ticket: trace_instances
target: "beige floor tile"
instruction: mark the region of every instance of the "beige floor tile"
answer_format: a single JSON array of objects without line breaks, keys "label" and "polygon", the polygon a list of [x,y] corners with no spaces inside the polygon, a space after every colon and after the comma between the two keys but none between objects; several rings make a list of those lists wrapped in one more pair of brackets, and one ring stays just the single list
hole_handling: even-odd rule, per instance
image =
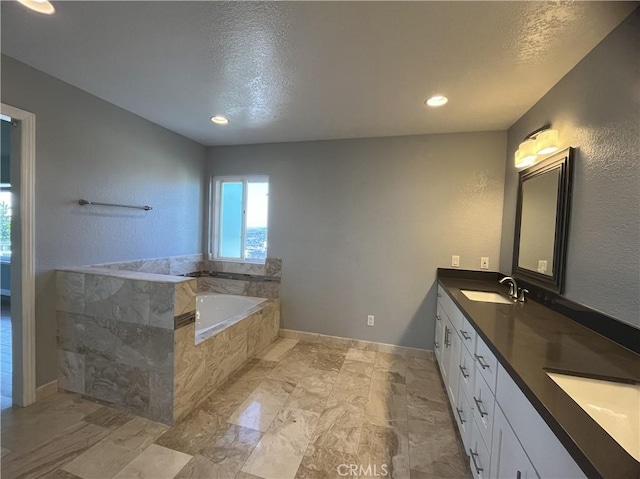
[{"label": "beige floor tile", "polygon": [[227,431],[213,444],[209,447],[204,448],[201,452],[202,457],[206,458],[213,466],[210,471],[210,479],[223,479],[234,477],[239,471],[259,442],[263,434],[259,431],[236,425],[229,425]]},{"label": "beige floor tile", "polygon": [[90,414],[83,419],[86,422],[94,424],[111,430],[115,430],[126,423],[134,417],[131,414],[108,407],[101,407],[101,408]]},{"label": "beige floor tile", "polygon": [[319,414],[298,409],[285,409],[279,413],[277,418],[258,444],[243,467],[241,471],[269,479],[283,479],[294,478],[309,443],[318,420]]},{"label": "beige floor tile", "polygon": [[48,441],[27,453],[22,454],[15,452],[8,453],[2,460],[2,477],[11,478],[25,478],[46,476],[84,452],[109,434],[110,430],[88,423],[80,422],[70,427]]},{"label": "beige floor tile", "polygon": [[200,409],[196,410],[180,422],[169,429],[154,442],[156,444],[194,456],[200,453],[200,451],[214,443],[225,433],[229,426],[225,417],[211,414]]},{"label": "beige floor tile", "polygon": [[323,479],[345,477],[349,477],[350,465],[357,465],[357,456],[332,449],[326,448],[320,448],[309,445],[296,474],[296,479]]},{"label": "beige floor tile", "polygon": [[241,471],[235,476],[235,479],[263,479],[259,476],[257,476]]},{"label": "beige floor tile", "polygon": [[347,352],[345,360],[353,360],[365,362],[370,363],[375,363],[376,351],[369,351],[360,349],[350,348]]},{"label": "beige floor tile", "polygon": [[173,479],[192,458],[192,456],[160,446],[152,444],[119,472],[115,477],[117,479]]},{"label": "beige floor tile", "polygon": [[409,425],[410,469],[425,473],[431,477],[448,478],[454,479],[468,477],[468,470],[458,448],[458,439],[449,415],[441,414],[440,416],[431,420],[412,420]]},{"label": "beige floor tile", "polygon": [[42,477],[45,479],[82,479],[80,477],[65,471],[61,469],[58,469],[45,476]]},{"label": "beige floor tile", "polygon": [[401,356],[382,352],[376,353],[376,357],[374,366],[377,370],[394,372],[404,377],[406,374],[408,368],[407,359]]},{"label": "beige floor tile", "polygon": [[256,355],[256,358],[269,361],[279,361],[299,342],[294,339],[279,338]]},{"label": "beige floor tile", "polygon": [[[187,464],[175,477],[175,479],[212,479],[216,478],[216,465],[202,456],[196,455]],[[226,476],[230,478],[234,476]]]},{"label": "beige floor tile", "polygon": [[266,379],[257,387],[228,419],[228,422],[234,424],[260,431],[266,431],[295,387],[289,382]]},{"label": "beige floor tile", "polygon": [[374,368],[374,364],[366,362],[355,360],[345,359],[339,372],[349,372],[359,374],[370,377],[372,376]]},{"label": "beige floor tile", "polygon": [[136,417],[127,422],[107,437],[64,466],[64,470],[86,479],[98,479],[111,478],[142,452],[167,430],[168,426],[146,419]]},{"label": "beige floor tile", "polygon": [[26,453],[42,445],[72,426],[77,425],[87,416],[103,406],[83,399],[76,395],[59,393],[51,397],[25,408],[11,410],[2,414],[2,442],[3,446],[15,452]]},{"label": "beige floor tile", "polygon": [[341,372],[338,376],[334,384],[334,392],[342,392],[365,397],[368,397],[371,380],[370,376],[349,372]]},{"label": "beige floor tile", "polygon": [[299,382],[287,401],[284,406],[295,409],[302,409],[320,413],[324,410],[327,400],[333,389],[333,385],[339,373],[333,371],[325,371],[309,369],[306,377]]},{"label": "beige floor tile", "polygon": [[317,448],[328,448],[350,454],[357,454],[360,437],[364,416],[364,410],[366,399],[361,396],[357,396],[339,393],[331,395],[327,402],[327,406],[320,416],[312,440],[313,446]]},{"label": "beige floor tile", "polygon": [[365,410],[365,417],[368,422],[375,425],[386,427],[394,427],[402,429],[406,432],[408,419],[407,406],[407,398],[406,387],[401,384],[377,381],[372,382]]},{"label": "beige floor tile", "polygon": [[[358,462],[366,467],[369,466],[376,471],[382,471],[384,467],[388,472],[388,476],[399,479],[409,479],[409,441],[406,433],[397,429],[388,428],[365,423],[363,426],[358,452]],[[370,476],[364,473],[364,477]],[[372,478],[376,474],[371,474]]]}]

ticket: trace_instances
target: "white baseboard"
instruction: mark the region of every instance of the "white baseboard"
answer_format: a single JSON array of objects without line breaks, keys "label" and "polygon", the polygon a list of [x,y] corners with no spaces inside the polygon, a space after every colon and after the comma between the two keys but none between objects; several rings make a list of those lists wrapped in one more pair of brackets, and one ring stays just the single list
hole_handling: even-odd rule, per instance
[{"label": "white baseboard", "polygon": [[279,337],[301,340],[301,341],[316,342],[332,347],[351,348],[395,354],[403,356],[434,360],[435,355],[432,350],[422,349],[368,341],[348,338],[325,335],[317,333],[313,333],[284,329],[279,329]]},{"label": "white baseboard", "polygon": [[58,381],[57,379],[36,388],[36,401],[39,401],[55,394],[58,392]]}]

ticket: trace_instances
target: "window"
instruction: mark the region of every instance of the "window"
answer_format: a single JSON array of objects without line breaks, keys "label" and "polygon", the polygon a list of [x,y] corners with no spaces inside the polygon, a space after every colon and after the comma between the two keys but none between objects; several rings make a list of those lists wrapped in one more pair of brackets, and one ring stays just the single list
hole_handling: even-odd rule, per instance
[{"label": "window", "polygon": [[246,262],[263,263],[267,257],[268,205],[269,181],[268,177],[262,176],[248,176],[244,177],[213,177],[212,182],[212,192],[215,203],[212,220],[213,228],[211,251],[214,259]]}]

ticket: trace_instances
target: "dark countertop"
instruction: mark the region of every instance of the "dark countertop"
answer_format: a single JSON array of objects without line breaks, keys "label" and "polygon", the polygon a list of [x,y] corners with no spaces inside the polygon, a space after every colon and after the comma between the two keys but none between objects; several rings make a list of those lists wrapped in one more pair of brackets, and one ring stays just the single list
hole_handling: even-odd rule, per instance
[{"label": "dark countertop", "polygon": [[610,377],[640,383],[640,356],[568,318],[534,301],[510,305],[471,301],[461,293],[459,289],[494,291],[505,295],[507,288],[494,280],[466,279],[439,275],[437,279],[496,356],[502,365],[588,477],[609,479],[640,478],[640,464],[629,454],[551,379],[547,375],[545,369],[573,372],[590,377]]}]

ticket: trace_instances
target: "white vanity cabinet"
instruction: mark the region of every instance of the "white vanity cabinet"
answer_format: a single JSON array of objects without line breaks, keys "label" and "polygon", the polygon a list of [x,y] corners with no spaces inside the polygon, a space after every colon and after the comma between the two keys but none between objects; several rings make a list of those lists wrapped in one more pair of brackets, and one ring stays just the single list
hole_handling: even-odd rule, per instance
[{"label": "white vanity cabinet", "polygon": [[495,414],[493,428],[493,438],[491,450],[491,466],[490,464],[491,477],[496,478],[523,479],[540,479],[540,477],[531,463],[518,439],[501,410],[499,406],[495,408]]},{"label": "white vanity cabinet", "polygon": [[436,329],[436,356],[451,405],[469,460],[471,470],[475,478],[526,479],[542,478],[546,479],[561,478],[581,479],[586,477],[554,434],[510,377],[491,350],[441,286],[438,286],[438,299]]}]

